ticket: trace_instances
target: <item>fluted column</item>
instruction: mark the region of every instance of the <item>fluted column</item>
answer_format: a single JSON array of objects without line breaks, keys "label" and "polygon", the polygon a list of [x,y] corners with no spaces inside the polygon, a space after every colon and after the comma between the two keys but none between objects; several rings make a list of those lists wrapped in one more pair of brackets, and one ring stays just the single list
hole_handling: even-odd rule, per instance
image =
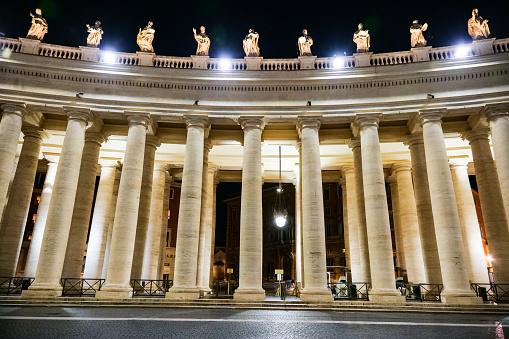
[{"label": "fluted column", "polygon": [[128,113],[127,117],[129,122],[129,127],[121,178],[119,184],[118,197],[115,212],[106,278],[105,284],[101,290],[96,293],[96,298],[127,298],[131,295],[130,278],[135,241],[136,229],[138,218],[139,203],[142,179],[145,149],[146,131],[150,115],[142,113]]},{"label": "fluted column", "polygon": [[299,117],[298,123],[302,144],[302,191],[303,247],[305,286],[301,291],[301,299],[305,301],[332,301],[333,297],[327,287],[325,234],[323,200],[323,193],[319,141],[320,118],[313,118]]},{"label": "fluted column", "polygon": [[356,184],[356,174],[353,166],[343,166],[342,169],[343,175],[345,179],[345,184],[343,188],[346,192],[346,204],[344,200],[344,209],[348,211],[347,215],[349,232],[348,232],[350,256],[350,265],[353,282],[362,282],[361,263],[361,259],[359,243],[359,224],[358,220],[359,214],[358,210]]},{"label": "fluted column", "polygon": [[85,110],[70,108],[67,112],[68,118],[67,127],[63,144],[47,217],[41,249],[34,282],[29,289],[22,292],[23,297],[43,298],[60,296],[62,292],[60,282],[71,222],[78,181],[80,166],[85,138],[85,129],[91,115],[89,110]]},{"label": "fluted column", "polygon": [[482,212],[487,239],[491,256],[495,259],[492,262],[495,282],[503,284],[509,283],[509,229],[497,173],[491,152],[489,141],[489,129],[484,129],[472,130],[464,134],[464,137],[469,140],[472,152]]},{"label": "fluted column", "polygon": [[72,218],[62,274],[62,278],[80,278],[83,264],[83,259],[87,245],[87,238],[89,227],[95,188],[97,173],[97,169],[101,145],[105,140],[102,133],[93,133],[87,132],[85,136],[85,141],[79,174],[78,183]]},{"label": "fluted column", "polygon": [[397,177],[394,172],[388,179],[390,186],[391,193],[392,211],[394,228],[394,232],[396,248],[396,266],[406,270],[405,255],[403,241],[403,234],[400,215],[399,199],[398,184]]},{"label": "fluted column", "polygon": [[384,175],[378,133],[378,115],[368,115],[366,116],[357,116],[356,124],[359,129],[359,133],[361,144],[362,168],[366,217],[371,275],[372,288],[370,292],[370,300],[385,302],[399,302],[403,298],[396,289],[395,284],[392,244]]},{"label": "fluted column", "polygon": [[25,104],[15,104],[7,103],[1,105],[2,113],[2,117],[0,123],[0,207],[0,220],[2,219],[2,215],[7,197],[7,193],[12,174],[14,164],[15,160],[17,147],[23,121],[28,112]]},{"label": "fluted column", "polygon": [[160,241],[160,245],[159,260],[158,271],[157,275],[158,279],[163,279],[163,274],[165,257],[166,241],[166,237],[168,230],[168,216],[170,192],[172,180],[172,178],[167,172],[165,177],[164,194],[162,212],[161,226],[160,233],[161,231]]},{"label": "fluted column", "polygon": [[47,166],[48,166],[42,191],[40,200],[37,211],[37,215],[33,230],[27,257],[27,262],[25,266],[25,277],[35,277],[44,233],[49,207],[56,175],[59,157],[51,156],[44,156],[48,162]]},{"label": "fluted column", "polygon": [[464,250],[460,224],[451,174],[444,139],[441,123],[441,118],[446,110],[436,109],[419,111],[419,121],[422,125],[429,186],[438,249],[444,289],[442,295],[444,301],[450,303],[466,303],[479,302],[481,298],[474,298],[474,294],[470,289],[467,263]]},{"label": "fluted column", "polygon": [[173,286],[166,295],[167,298],[176,299],[195,299],[199,297],[199,290],[196,284],[200,222],[201,199],[202,191],[203,157],[205,130],[208,126],[207,118],[202,116],[190,116],[186,118],[187,134],[181,192],[178,222],[178,228],[175,261],[175,266]]},{"label": "fluted column", "polygon": [[405,143],[409,146],[411,157],[411,162],[413,173],[413,178],[417,215],[426,277],[426,283],[437,284],[442,283],[442,276],[438,252],[436,236],[428,180],[427,167],[422,133],[417,133],[406,137]]},{"label": "fluted column", "polygon": [[263,117],[251,117],[238,120],[244,131],[242,182],[240,224],[240,233],[239,276],[239,287],[235,292],[234,299],[261,300],[265,300],[265,292],[262,287],[262,252],[263,240],[262,231],[263,227],[262,208],[262,174],[261,151],[261,136],[264,126]]},{"label": "fluted column", "polygon": [[412,179],[411,167],[410,163],[401,163],[395,164],[394,169],[397,177],[398,187],[399,210],[403,240],[405,261],[409,282],[420,283],[426,282],[426,278],[422,250],[421,238],[419,232],[419,226],[417,216],[415,197]]},{"label": "fluted column", "polygon": [[113,226],[115,217],[116,209],[118,198],[118,194],[120,183],[122,164],[121,166],[121,162],[115,173],[115,177],[113,187],[113,193],[110,211],[110,216],[108,222],[106,242],[104,253],[104,257],[102,267],[101,278],[106,279],[108,267],[109,257],[111,246],[111,242],[113,231]]},{"label": "fluted column", "polygon": [[101,169],[100,179],[97,191],[89,238],[87,249],[87,253],[83,277],[90,279],[97,279],[101,278],[104,260],[105,252],[113,195],[117,164],[115,161],[100,161]]},{"label": "fluted column", "polygon": [[360,281],[365,282],[371,282],[370,255],[368,245],[368,237],[366,225],[366,216],[363,179],[362,171],[362,167],[361,144],[359,139],[355,138],[350,140],[349,147],[352,149],[354,161],[355,179],[355,186],[357,210],[357,220],[360,266]]},{"label": "fluted column", "polygon": [[46,135],[41,129],[33,128],[28,128],[23,131],[24,135],[24,140],[18,163],[17,169],[13,180],[8,201],[5,208],[5,213],[0,230],[0,277],[12,277],[15,275],[26,223],[27,215],[33,191],[33,184],[36,174],[40,149],[43,137]]},{"label": "fluted column", "polygon": [[451,166],[450,164],[458,211],[461,225],[462,235],[465,251],[469,265],[469,272],[470,282],[475,283],[489,283],[487,265],[476,210],[469,179],[467,166],[469,159],[456,159],[451,161]]},{"label": "fluted column", "polygon": [[140,195],[138,218],[132,267],[131,274],[131,279],[139,279],[144,278],[142,275],[143,265],[149,226],[149,222],[151,210],[151,198],[152,196],[155,154],[156,150],[160,145],[157,137],[149,135],[146,138],[143,170],[142,183]]}]

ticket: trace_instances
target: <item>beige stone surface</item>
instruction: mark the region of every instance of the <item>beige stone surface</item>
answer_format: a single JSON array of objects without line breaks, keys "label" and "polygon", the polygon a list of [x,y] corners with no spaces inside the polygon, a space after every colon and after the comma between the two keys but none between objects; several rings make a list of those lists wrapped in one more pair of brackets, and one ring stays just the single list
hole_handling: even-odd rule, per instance
[{"label": "beige stone surface", "polygon": [[114,218],[115,220],[116,207],[118,199],[118,193],[120,184],[121,172],[121,165],[115,173],[115,178],[113,186],[113,193],[110,212],[110,217],[108,223],[107,235],[106,240],[106,244],[104,252],[104,258],[102,267],[101,278],[106,279],[107,272],[108,268],[109,257],[111,246],[111,242],[113,230]]},{"label": "beige stone surface", "polygon": [[344,190],[346,193],[346,208],[348,212],[347,216],[348,220],[348,227],[349,231],[348,234],[349,240],[350,260],[352,279],[353,282],[361,282],[362,280],[359,241],[359,233],[358,226],[359,228],[358,217],[359,216],[357,200],[355,169],[351,166],[342,166],[343,175],[345,178],[346,184]]},{"label": "beige stone surface", "polygon": [[[164,193],[161,220],[160,250],[159,255],[159,262],[158,271],[157,275],[158,279],[163,279],[163,275],[165,259],[166,240],[166,236],[168,231],[168,211],[169,207],[170,193],[172,178],[168,173],[166,173],[164,187]],[[171,233],[168,240],[171,241]]]},{"label": "beige stone surface", "polygon": [[390,186],[391,194],[392,212],[394,228],[394,233],[396,248],[396,258],[395,265],[400,268],[406,269],[405,256],[404,251],[403,238],[403,234],[400,215],[399,198],[397,177],[393,168],[392,175],[388,179]]}]

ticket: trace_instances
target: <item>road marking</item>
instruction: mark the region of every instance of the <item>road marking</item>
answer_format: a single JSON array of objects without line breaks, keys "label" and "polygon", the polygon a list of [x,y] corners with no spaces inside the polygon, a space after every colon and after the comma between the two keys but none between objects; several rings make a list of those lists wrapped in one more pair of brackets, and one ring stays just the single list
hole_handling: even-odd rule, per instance
[{"label": "road marking", "polygon": [[436,323],[414,322],[393,322],[371,321],[359,321],[337,320],[302,320],[280,319],[220,319],[206,318],[202,319],[196,318],[137,318],[113,317],[109,318],[87,317],[60,317],[46,316],[42,317],[30,316],[0,316],[0,320],[42,320],[87,321],[144,321],[167,322],[220,322],[273,323],[301,323],[324,324],[366,325],[379,325],[402,326],[428,326],[451,327],[503,327],[499,322],[490,324],[486,323],[469,323],[465,324],[455,323]]}]

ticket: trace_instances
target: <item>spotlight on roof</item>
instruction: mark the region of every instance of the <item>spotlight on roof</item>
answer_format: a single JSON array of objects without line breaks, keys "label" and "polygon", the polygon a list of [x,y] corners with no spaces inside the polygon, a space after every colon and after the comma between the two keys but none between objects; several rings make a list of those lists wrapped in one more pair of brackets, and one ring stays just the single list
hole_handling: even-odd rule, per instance
[{"label": "spotlight on roof", "polygon": [[457,58],[464,58],[469,56],[470,52],[470,48],[466,46],[460,46],[455,49],[454,56]]},{"label": "spotlight on roof", "polygon": [[112,52],[105,52],[103,55],[103,61],[106,63],[113,64],[117,62],[117,59],[114,53]]},{"label": "spotlight on roof", "polygon": [[335,59],[334,57],[333,63],[333,67],[334,69],[343,68],[344,66],[344,62],[343,58],[337,57]]},{"label": "spotlight on roof", "polygon": [[12,54],[12,50],[9,48],[7,47],[2,50],[1,51],[1,55],[2,57],[8,59],[6,58],[10,58]]},{"label": "spotlight on roof", "polygon": [[221,59],[219,63],[219,69],[223,70],[227,70],[231,68],[231,61],[228,59]]}]

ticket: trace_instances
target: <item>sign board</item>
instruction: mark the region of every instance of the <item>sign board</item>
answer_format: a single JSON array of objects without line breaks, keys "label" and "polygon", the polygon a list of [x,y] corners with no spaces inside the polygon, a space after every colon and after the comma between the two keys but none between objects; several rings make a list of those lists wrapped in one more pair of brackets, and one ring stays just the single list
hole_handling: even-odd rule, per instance
[{"label": "sign board", "polygon": [[284,274],[284,270],[282,269],[276,269],[275,272],[275,274]]},{"label": "sign board", "polygon": [[233,268],[227,268],[227,274],[233,274]]}]

